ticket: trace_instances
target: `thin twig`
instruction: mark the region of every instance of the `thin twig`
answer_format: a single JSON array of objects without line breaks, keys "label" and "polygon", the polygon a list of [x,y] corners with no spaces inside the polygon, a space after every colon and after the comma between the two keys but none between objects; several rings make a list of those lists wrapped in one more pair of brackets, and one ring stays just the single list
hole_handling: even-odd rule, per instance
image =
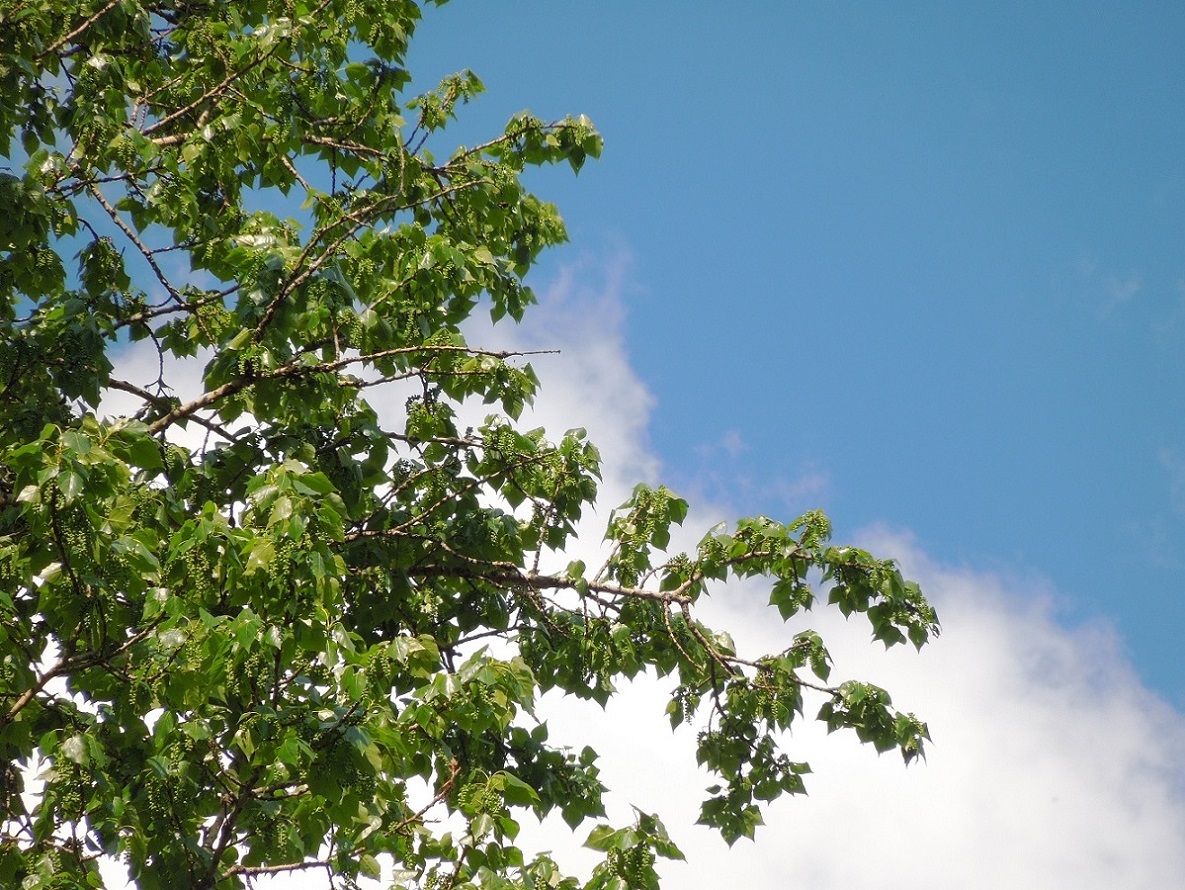
[{"label": "thin twig", "polygon": [[197,411],[222,399],[235,394],[257,382],[333,372],[351,364],[404,354],[443,352],[455,352],[504,358],[548,353],[556,350],[523,351],[490,351],[461,346],[431,345],[422,345],[411,347],[399,347],[370,354],[311,365],[288,363],[268,372],[238,378],[207,392],[190,402],[174,409],[148,427],[153,435],[177,421],[190,417]]},{"label": "thin twig", "polygon": [[111,0],[108,4],[90,17],[75,29],[57,40],[38,55],[39,60],[50,54],[55,53],[64,45],[79,36],[97,22],[100,18],[120,4],[121,0]]},{"label": "thin twig", "polygon": [[180,294],[164,274],[155,259],[154,254],[139,238],[137,234],[122,218],[114,206],[108,202],[96,185],[88,183],[87,189],[103,208],[112,220],[138,249],[150,266],[158,279],[168,292],[171,297],[179,304],[185,302]]},{"label": "thin twig", "polygon": [[418,821],[433,807],[444,800],[451,792],[456,779],[460,772],[460,765],[458,759],[454,758],[449,762],[450,774],[436,795],[427,804],[414,814],[406,818],[394,826],[392,831],[397,832]]},{"label": "thin twig", "polygon": [[152,633],[161,621],[157,620],[110,653],[92,653],[64,658],[44,673],[16,700],[7,713],[0,718],[0,726],[5,726],[12,722],[16,717],[50,681],[73,670],[101,663],[122,654]]},{"label": "thin twig", "polygon": [[223,873],[224,877],[230,877],[236,875],[254,876],[287,873],[314,868],[323,868],[332,875],[332,864],[324,860],[309,860],[301,862],[272,865],[251,866],[237,865],[232,866]]},{"label": "thin twig", "polygon": [[252,61],[242,68],[233,71],[217,85],[208,90],[192,102],[158,120],[143,130],[142,134],[146,137],[193,111],[205,102],[217,95],[233,82],[264,61],[275,52],[275,47]]},{"label": "thin twig", "polygon": [[[155,407],[164,408],[170,403],[167,397],[156,395],[141,387],[126,381],[112,378],[107,382],[110,388],[120,390],[138,396]],[[230,432],[222,425],[195,414],[187,418],[228,441],[238,443],[242,439]]]}]

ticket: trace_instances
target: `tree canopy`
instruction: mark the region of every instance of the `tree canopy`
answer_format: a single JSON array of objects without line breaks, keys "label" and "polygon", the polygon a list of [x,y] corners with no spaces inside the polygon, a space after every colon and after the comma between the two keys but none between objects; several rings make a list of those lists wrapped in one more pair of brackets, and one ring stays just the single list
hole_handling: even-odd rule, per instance
[{"label": "tree canopy", "polygon": [[[556,209],[523,188],[523,171],[542,164],[580,166],[601,153],[602,139],[584,116],[549,122],[522,112],[480,144],[448,146],[446,127],[483,85],[467,70],[426,91],[414,88],[403,60],[422,8],[407,0],[5,0],[0,7],[0,873],[4,888],[102,888],[97,861],[120,858],[138,888],[241,888],[253,876],[309,870],[336,887],[376,875],[387,856],[401,885],[429,888],[655,888],[654,857],[681,855],[654,815],[627,826],[605,824],[595,751],[554,747],[533,703],[548,689],[605,704],[619,680],[649,671],[671,682],[670,723],[695,725],[699,763],[716,776],[699,817],[730,841],[753,835],[763,802],[803,791],[807,764],[790,759],[784,733],[814,695],[820,721],[910,760],[923,752],[927,726],[870,683],[833,681],[825,642],[812,630],[789,633],[781,652],[737,653],[728,634],[698,619],[697,602],[728,579],[764,579],[772,613],[787,621],[817,601],[866,617],[876,641],[922,645],[938,628],[934,610],[892,562],[829,541],[828,519],[813,512],[785,524],[762,516],[711,530],[690,553],[667,552],[688,505],[665,488],[639,486],[607,523],[608,560],[595,570],[568,558],[577,521],[597,496],[600,455],[582,433],[524,429],[517,419],[538,386],[528,358],[466,342],[462,324],[478,311],[510,325],[535,301],[524,279],[541,251],[567,237]],[[525,813],[557,814],[606,855],[589,878],[565,878],[562,864],[514,845]],[[485,403],[485,422],[468,427],[458,413]],[[114,394],[135,409],[111,413]]]}]

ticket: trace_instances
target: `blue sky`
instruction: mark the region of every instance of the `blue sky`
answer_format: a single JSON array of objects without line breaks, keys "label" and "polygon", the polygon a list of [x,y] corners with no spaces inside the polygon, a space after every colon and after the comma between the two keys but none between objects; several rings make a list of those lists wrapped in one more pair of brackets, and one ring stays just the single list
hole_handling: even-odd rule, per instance
[{"label": "blue sky", "polygon": [[426,11],[408,64],[420,84],[466,66],[483,78],[489,93],[462,113],[451,140],[472,142],[524,106],[545,117],[587,112],[607,138],[604,158],[573,179],[566,170],[536,176],[536,190],[560,205],[573,245],[550,256],[535,278],[540,287],[573,262],[595,278],[599,264],[625,270],[623,335],[629,363],[655,398],[647,433],[665,480],[689,494],[784,518],[816,505],[828,509],[841,536],[878,523],[911,534],[927,554],[948,564],[1047,580],[1064,624],[1112,621],[1140,677],[1179,708],[1185,706],[1185,666],[1178,651],[1185,620],[1185,415],[1181,410],[1185,339],[1185,8],[1167,3],[795,4],[458,2]]}]

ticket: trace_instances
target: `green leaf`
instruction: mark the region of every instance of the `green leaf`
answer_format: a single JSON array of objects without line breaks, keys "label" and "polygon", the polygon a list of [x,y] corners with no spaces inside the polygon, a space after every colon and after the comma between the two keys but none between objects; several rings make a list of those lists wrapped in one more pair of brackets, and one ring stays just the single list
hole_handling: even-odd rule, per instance
[{"label": "green leaf", "polygon": [[359,860],[359,868],[362,875],[369,878],[377,880],[381,877],[382,870],[379,862],[373,855],[363,853]]},{"label": "green leaf", "polygon": [[272,541],[264,538],[253,539],[247,552],[247,557],[244,569],[244,574],[249,576],[268,567],[275,555],[275,546]]},{"label": "green leaf", "polygon": [[583,845],[593,850],[606,851],[617,849],[622,849],[620,832],[607,825],[597,825],[590,833]]},{"label": "green leaf", "polygon": [[510,773],[505,772],[501,774],[503,785],[503,792],[507,805],[528,806],[539,804],[540,800],[538,795],[533,788]]},{"label": "green leaf", "polygon": [[57,484],[65,504],[71,504],[81,492],[84,485],[84,481],[81,474],[73,470],[66,470],[58,475]]}]

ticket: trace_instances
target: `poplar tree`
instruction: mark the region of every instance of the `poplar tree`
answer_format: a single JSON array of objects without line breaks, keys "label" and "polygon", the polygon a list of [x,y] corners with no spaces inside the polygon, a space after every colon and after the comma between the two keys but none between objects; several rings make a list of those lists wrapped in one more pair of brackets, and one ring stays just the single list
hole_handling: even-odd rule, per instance
[{"label": "poplar tree", "polygon": [[[808,765],[791,759],[784,731],[805,713],[909,761],[922,753],[927,727],[872,684],[833,680],[825,642],[812,630],[790,633],[777,653],[737,653],[728,634],[697,617],[701,597],[733,579],[759,579],[768,586],[771,619],[790,620],[819,602],[867,618],[876,641],[921,645],[938,630],[934,610],[892,562],[829,541],[828,519],[814,512],[785,523],[760,516],[710,531],[691,553],[668,552],[688,505],[667,489],[639,486],[607,523],[608,560],[594,569],[564,556],[597,491],[601,458],[582,433],[524,429],[517,419],[538,388],[528,357],[467,342],[461,325],[477,311],[512,325],[535,301],[524,279],[542,250],[566,239],[557,209],[524,189],[523,171],[539,165],[581,165],[600,154],[603,140],[584,116],[549,122],[522,112],[482,143],[450,147],[446,127],[483,86],[466,70],[420,92],[403,64],[422,6],[405,0],[11,0],[0,3],[0,887],[102,888],[98,862],[117,858],[143,890],[245,887],[253,876],[303,872],[343,888],[391,863],[399,886],[430,888],[656,888],[655,857],[681,856],[655,815],[628,825],[606,825],[595,753],[554,747],[533,703],[548,689],[604,705],[620,680],[648,671],[670,682],[669,722],[696,726],[698,761],[716,777],[699,816],[730,842],[754,834],[764,802],[803,791]],[[585,882],[564,875],[563,864],[516,847],[517,826],[527,813],[558,815],[605,857]],[[479,427],[462,424],[458,407],[478,402],[490,413]],[[116,414],[104,408],[116,395],[134,408]]]}]

